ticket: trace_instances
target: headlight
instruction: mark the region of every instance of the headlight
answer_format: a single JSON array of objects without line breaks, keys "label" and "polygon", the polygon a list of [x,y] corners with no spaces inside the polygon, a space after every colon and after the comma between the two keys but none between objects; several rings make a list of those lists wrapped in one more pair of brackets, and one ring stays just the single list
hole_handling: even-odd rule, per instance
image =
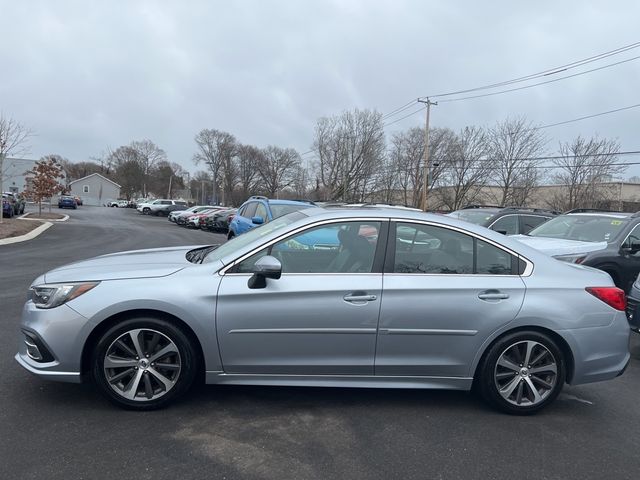
[{"label": "headlight", "polygon": [[37,308],[47,309],[56,307],[76,298],[97,286],[101,282],[84,282],[82,283],[54,284],[47,284],[32,286],[29,290],[29,297],[34,303]]},{"label": "headlight", "polygon": [[560,255],[554,256],[552,257],[558,260],[570,263],[580,264],[585,260],[587,255],[585,254],[573,254],[569,255]]}]

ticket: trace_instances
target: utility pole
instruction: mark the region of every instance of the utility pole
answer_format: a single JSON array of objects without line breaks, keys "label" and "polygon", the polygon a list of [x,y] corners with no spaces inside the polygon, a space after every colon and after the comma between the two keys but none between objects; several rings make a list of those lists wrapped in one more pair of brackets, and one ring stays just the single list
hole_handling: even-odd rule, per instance
[{"label": "utility pole", "polygon": [[171,194],[172,178],[173,175],[170,175],[168,191],[168,195],[167,198],[170,199],[172,198]]},{"label": "utility pole", "polygon": [[437,105],[437,102],[431,102],[429,98],[425,100],[418,98],[417,102],[426,104],[425,140],[424,156],[423,175],[422,206],[422,208],[426,213],[427,209],[427,192],[429,181],[429,134],[430,112],[431,105]]}]

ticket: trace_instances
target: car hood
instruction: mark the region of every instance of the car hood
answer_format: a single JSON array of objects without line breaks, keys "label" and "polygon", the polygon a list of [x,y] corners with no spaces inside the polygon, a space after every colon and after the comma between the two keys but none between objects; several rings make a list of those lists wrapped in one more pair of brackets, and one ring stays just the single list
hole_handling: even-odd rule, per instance
[{"label": "car hood", "polygon": [[607,242],[588,242],[563,239],[540,237],[535,237],[524,235],[515,235],[509,237],[519,241],[539,251],[552,256],[578,254],[585,253],[589,253],[607,248]]},{"label": "car hood", "polygon": [[130,251],[104,255],[90,259],[66,265],[47,272],[44,279],[48,283],[54,283],[84,281],[93,281],[160,277],[173,274],[191,264],[184,256],[188,251],[204,245],[198,245]]}]

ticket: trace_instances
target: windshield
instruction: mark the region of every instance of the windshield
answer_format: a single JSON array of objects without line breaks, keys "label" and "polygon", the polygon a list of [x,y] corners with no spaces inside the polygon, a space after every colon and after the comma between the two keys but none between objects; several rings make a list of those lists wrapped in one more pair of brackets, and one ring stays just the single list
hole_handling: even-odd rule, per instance
[{"label": "windshield", "polygon": [[479,225],[483,225],[497,213],[497,211],[487,210],[467,210],[461,210],[455,211],[447,215],[449,216],[463,220],[472,223]]},{"label": "windshield", "polygon": [[312,207],[314,205],[306,205],[302,204],[298,205],[292,204],[270,204],[272,214],[274,219],[278,218],[293,212]]},{"label": "windshield", "polygon": [[590,215],[562,215],[550,220],[529,232],[528,236],[553,238],[591,242],[609,242],[614,240],[623,229],[628,222],[627,218],[621,217]]},{"label": "windshield", "polygon": [[289,225],[305,217],[305,215],[299,212],[293,212],[275,220],[252,229],[246,233],[233,238],[209,253],[201,263],[209,263],[217,261],[232,253],[273,232],[284,228]]}]

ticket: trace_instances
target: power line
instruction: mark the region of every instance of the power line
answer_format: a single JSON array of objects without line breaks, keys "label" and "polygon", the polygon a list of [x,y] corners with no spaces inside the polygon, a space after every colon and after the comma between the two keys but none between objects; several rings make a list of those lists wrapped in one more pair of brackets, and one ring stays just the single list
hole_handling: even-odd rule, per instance
[{"label": "power line", "polygon": [[419,102],[417,101],[419,100],[412,100],[412,101],[405,104],[400,107],[399,107],[392,111],[382,115],[382,119],[384,119],[395,115],[409,108]]},{"label": "power line", "polygon": [[383,128],[393,124],[412,116],[422,111],[427,107],[425,106],[421,106],[420,108],[414,111],[409,114],[399,118],[393,121],[389,122],[383,124]]},{"label": "power line", "polygon": [[551,83],[566,79],[575,77],[590,73],[622,64],[638,59],[640,56],[636,56],[628,59],[599,67],[570,75],[565,76],[543,82],[540,82],[524,86],[490,93],[483,94],[450,99],[440,100],[441,103],[447,103],[492,96],[530,88],[537,86]]},{"label": "power line", "polygon": [[637,104],[629,106],[620,108],[585,116],[565,121],[544,125],[537,127],[532,128],[531,130],[537,130],[566,124],[597,117],[609,114],[640,107],[640,104]]}]

